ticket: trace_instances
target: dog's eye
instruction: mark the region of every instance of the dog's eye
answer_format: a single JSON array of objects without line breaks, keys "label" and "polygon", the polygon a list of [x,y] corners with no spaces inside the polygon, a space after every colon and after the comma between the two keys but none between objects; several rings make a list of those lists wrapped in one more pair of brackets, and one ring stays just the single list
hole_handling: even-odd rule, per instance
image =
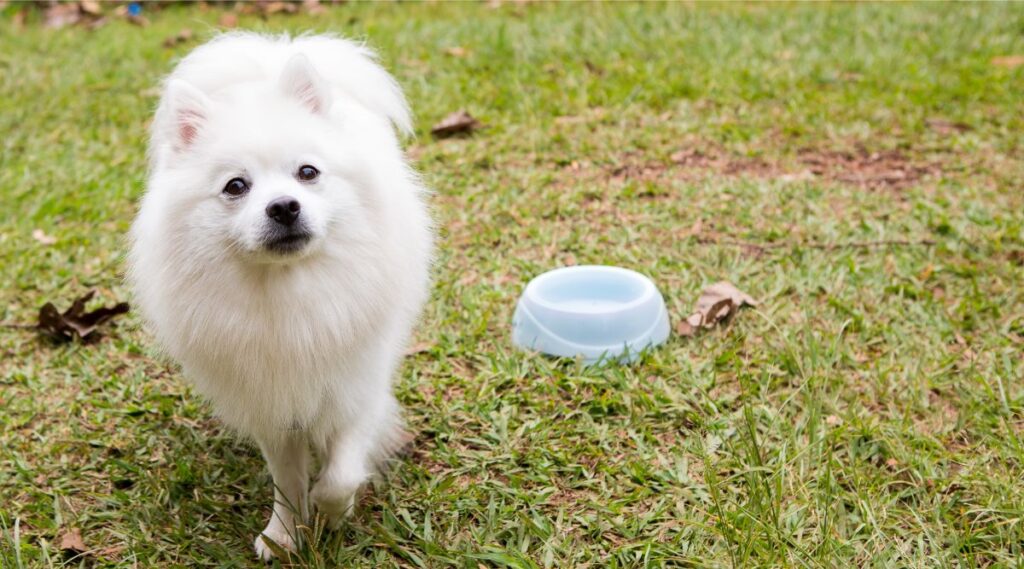
[{"label": "dog's eye", "polygon": [[297,178],[302,181],[313,181],[320,175],[320,171],[314,167],[309,165],[302,165],[298,170],[296,174]]},{"label": "dog's eye", "polygon": [[231,196],[239,196],[245,193],[249,190],[249,186],[247,182],[240,178],[233,178],[224,186],[223,192]]}]

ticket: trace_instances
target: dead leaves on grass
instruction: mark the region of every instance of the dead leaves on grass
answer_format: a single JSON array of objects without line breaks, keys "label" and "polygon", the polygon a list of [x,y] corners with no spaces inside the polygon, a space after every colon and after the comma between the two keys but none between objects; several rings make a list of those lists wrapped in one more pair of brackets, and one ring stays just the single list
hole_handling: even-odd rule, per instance
[{"label": "dead leaves on grass", "polygon": [[232,12],[224,12],[218,19],[218,25],[224,28],[231,29],[237,27],[239,22],[238,15]]},{"label": "dead leaves on grass", "polygon": [[457,58],[465,58],[469,54],[469,50],[461,46],[452,46],[444,49],[444,53],[449,56]]},{"label": "dead leaves on grass", "polygon": [[[114,3],[100,2],[96,0],[81,0],[72,2],[55,2],[48,6],[43,14],[44,28],[59,29],[74,25],[86,26],[90,29],[96,29],[108,23],[111,17],[123,18],[132,23],[141,26],[146,26],[150,23],[147,18],[141,14],[143,8],[141,4],[135,3],[114,5]],[[106,9],[111,6],[117,6],[110,10]]]},{"label": "dead leaves on grass", "polygon": [[101,325],[119,315],[129,312],[129,304],[124,302],[108,307],[103,307],[86,313],[86,305],[95,296],[95,291],[91,291],[73,301],[72,306],[61,314],[52,302],[48,302],[40,309],[37,327],[40,332],[59,341],[71,341],[77,338],[83,340],[90,336]]},{"label": "dead leaves on grass", "polygon": [[81,535],[80,530],[76,528],[66,530],[61,536],[59,545],[61,550],[67,554],[73,556],[81,555],[89,551],[88,550]]},{"label": "dead leaves on grass", "polygon": [[435,347],[436,343],[429,341],[422,341],[414,344],[406,349],[405,354],[406,356],[427,352],[431,350]]},{"label": "dead leaves on grass", "polygon": [[468,134],[483,127],[482,123],[472,116],[464,109],[460,109],[446,117],[432,127],[431,134],[436,138],[441,139],[455,136]]},{"label": "dead leaves on grass", "polygon": [[[581,176],[617,183],[638,182],[658,185],[673,180],[697,180],[718,176],[777,180],[783,182],[816,181],[857,187],[869,190],[898,191],[912,187],[930,178],[940,177],[943,172],[941,163],[935,160],[923,160],[912,157],[899,150],[870,150],[859,144],[847,149],[804,148],[795,157],[747,156],[737,154],[712,143],[695,141],[669,154],[668,159],[653,160],[646,153],[628,152],[614,158],[610,165],[601,168],[597,163],[573,160],[566,164],[567,176],[577,182]],[[970,125],[941,119],[931,119],[926,124],[937,133],[948,134],[970,131]]]},{"label": "dead leaves on grass", "polygon": [[930,118],[925,121],[926,126],[938,134],[946,136],[966,132],[971,130],[971,126],[965,123],[953,121],[941,118]]},{"label": "dead leaves on grass", "polygon": [[720,281],[705,288],[696,304],[694,313],[677,324],[676,333],[683,337],[692,337],[701,329],[709,329],[719,324],[729,321],[742,306],[756,306],[757,302],[751,297],[738,289],[732,284],[726,281]]},{"label": "dead leaves on grass", "polygon": [[[114,18],[121,18],[140,26],[147,26],[149,21],[142,12],[163,9],[161,3],[121,2],[108,2],[96,0],[79,0],[75,1],[50,2],[43,13],[43,25],[48,28],[57,29],[78,25],[93,29],[103,26]],[[296,14],[303,13],[315,16],[325,13],[326,9],[319,0],[286,1],[257,0],[250,2],[237,2],[232,9],[221,14],[217,23],[224,28],[233,28],[238,26],[238,14],[256,15],[264,19],[280,14]],[[16,14],[18,28],[24,24],[25,10],[19,10]],[[172,36],[166,40],[165,44],[177,45]],[[200,3],[200,11],[209,10],[207,3]]]},{"label": "dead leaves on grass", "polygon": [[180,44],[188,43],[194,38],[194,34],[192,30],[185,27],[176,34],[165,39],[162,45],[166,48],[172,48]]},{"label": "dead leaves on grass", "polygon": [[888,150],[875,152],[859,147],[852,151],[815,151],[807,150],[800,152],[800,160],[814,176],[868,189],[902,189],[912,186],[926,176],[942,172],[937,165],[916,163],[897,150]]},{"label": "dead leaves on grass", "polygon": [[991,59],[990,63],[994,66],[1012,69],[1022,65],[1024,65],[1024,55],[1010,55],[1008,56],[998,56]]}]

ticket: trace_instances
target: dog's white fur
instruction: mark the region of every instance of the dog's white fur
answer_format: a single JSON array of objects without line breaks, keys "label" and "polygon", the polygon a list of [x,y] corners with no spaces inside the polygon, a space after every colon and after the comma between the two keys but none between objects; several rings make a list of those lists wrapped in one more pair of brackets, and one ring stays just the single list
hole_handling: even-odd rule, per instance
[{"label": "dog's white fur", "polygon": [[[143,315],[161,344],[209,399],[223,421],[259,443],[275,484],[275,507],[263,534],[288,549],[297,546],[296,526],[308,517],[310,503],[333,524],[353,509],[355,493],[393,443],[402,426],[390,383],[426,296],[433,235],[425,204],[426,191],[406,163],[394,128],[408,133],[412,120],[400,89],[367,48],[340,38],[317,36],[289,38],[237,32],[216,38],[187,55],[168,78],[152,125],[149,184],[132,231],[129,277]],[[277,254],[265,248],[268,202],[283,195],[297,199],[312,239],[301,251]],[[237,176],[249,180],[251,189],[238,199],[221,192],[227,182]],[[308,163],[322,172],[314,183],[298,181],[295,170]],[[323,465],[309,492],[310,445]],[[254,546],[261,557],[270,558],[271,550],[258,535]]]}]

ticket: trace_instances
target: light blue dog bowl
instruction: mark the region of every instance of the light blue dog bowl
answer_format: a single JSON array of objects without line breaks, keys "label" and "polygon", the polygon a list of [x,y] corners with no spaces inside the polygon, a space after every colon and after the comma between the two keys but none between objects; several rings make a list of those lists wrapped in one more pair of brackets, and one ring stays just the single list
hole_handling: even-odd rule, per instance
[{"label": "light blue dog bowl", "polygon": [[563,357],[582,357],[585,363],[616,360],[634,361],[642,349],[662,344],[669,335],[669,320],[663,297],[650,279],[632,270],[609,266],[576,266],[557,269],[542,274],[530,281],[519,300],[513,318],[513,343],[520,348]]}]

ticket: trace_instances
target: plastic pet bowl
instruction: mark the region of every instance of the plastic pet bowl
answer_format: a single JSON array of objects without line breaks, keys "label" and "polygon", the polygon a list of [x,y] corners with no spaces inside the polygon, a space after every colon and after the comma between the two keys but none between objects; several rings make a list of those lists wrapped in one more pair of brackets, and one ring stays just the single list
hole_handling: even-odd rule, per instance
[{"label": "plastic pet bowl", "polygon": [[668,315],[663,298],[651,280],[635,271],[611,266],[574,266],[549,271],[531,280],[519,300],[513,318],[513,343],[521,348],[564,357],[582,357],[585,363],[604,361],[634,361],[642,349],[662,344],[669,335]]}]

